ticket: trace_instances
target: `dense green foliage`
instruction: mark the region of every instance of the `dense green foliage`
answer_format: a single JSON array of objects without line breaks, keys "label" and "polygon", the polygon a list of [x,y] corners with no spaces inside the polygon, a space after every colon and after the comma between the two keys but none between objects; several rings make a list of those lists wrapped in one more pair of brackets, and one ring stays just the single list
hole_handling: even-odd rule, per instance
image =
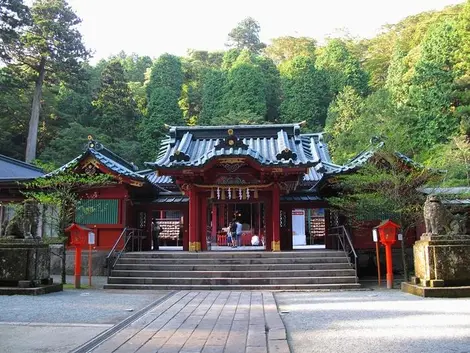
[{"label": "dense green foliage", "polygon": [[[321,47],[315,40],[305,37],[275,37],[267,47],[259,38],[261,27],[252,17],[242,21],[228,34],[230,50],[219,52],[191,50],[184,58],[166,54],[154,59],[136,54],[127,55],[123,52],[93,65],[81,61],[88,53],[81,43],[80,35],[73,26],[79,22],[64,0],[37,0],[30,9],[20,0],[1,0],[0,56],[4,64],[0,69],[0,153],[24,160],[31,113],[31,102],[37,88],[41,59],[46,58],[47,74],[41,87],[41,104],[37,146],[39,159],[61,164],[79,155],[89,133],[126,158],[142,166],[143,162],[155,160],[160,139],[165,135],[167,125],[262,124],[306,121],[305,131],[326,131],[334,162],[343,163],[368,146],[372,138],[384,140],[390,150],[398,150],[423,163],[448,170],[446,182],[453,185],[468,184],[470,179],[467,172],[470,126],[470,2],[436,11],[413,15],[396,24],[385,26],[380,34],[370,39],[330,38]],[[33,39],[40,29],[51,38],[60,57],[50,54],[35,56],[33,62],[20,54],[32,52],[33,45],[45,45]],[[63,14],[58,26],[50,28],[46,25],[59,14]],[[18,52],[11,51],[13,43],[21,43]],[[40,15],[46,20],[35,23]],[[82,79],[76,81],[77,74],[82,74]]]}]

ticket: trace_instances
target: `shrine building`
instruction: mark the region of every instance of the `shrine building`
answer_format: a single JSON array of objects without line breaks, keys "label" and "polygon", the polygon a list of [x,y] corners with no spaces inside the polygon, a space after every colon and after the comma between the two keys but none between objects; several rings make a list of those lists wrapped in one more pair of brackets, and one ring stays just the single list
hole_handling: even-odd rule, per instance
[{"label": "shrine building", "polygon": [[[374,153],[373,149],[364,151],[345,165],[332,164],[322,133],[301,133],[302,123],[294,124],[215,126],[170,126],[156,159],[147,163],[148,169],[140,170],[133,164],[120,157],[90,136],[84,152],[68,163],[45,177],[67,170],[92,175],[103,173],[110,175],[113,181],[108,185],[82,190],[80,203],[76,211],[75,222],[94,230],[96,238],[95,249],[103,252],[130,245],[125,242],[133,235],[132,248],[139,251],[156,250],[165,246],[192,252],[214,250],[227,245],[227,226],[235,219],[242,224],[241,246],[258,250],[279,251],[308,246],[334,247],[327,235],[331,228],[347,224],[338,212],[330,208],[325,198],[333,194],[331,184],[337,175],[355,170],[369,160]],[[369,231],[352,236],[355,247],[374,247]],[[162,228],[157,244],[152,244],[152,233],[157,222]],[[45,220],[42,224],[44,236],[51,233],[52,226]]]}]

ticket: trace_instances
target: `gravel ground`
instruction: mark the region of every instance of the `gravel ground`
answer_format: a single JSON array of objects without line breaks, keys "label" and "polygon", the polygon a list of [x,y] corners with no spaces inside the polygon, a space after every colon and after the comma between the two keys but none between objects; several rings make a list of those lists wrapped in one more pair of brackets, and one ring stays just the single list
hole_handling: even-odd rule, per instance
[{"label": "gravel ground", "polygon": [[[128,291],[85,289],[67,289],[62,292],[52,293],[39,296],[26,296],[22,295],[0,296],[0,353],[25,353],[34,352],[63,353],[79,346],[153,302],[164,296],[168,291]],[[97,288],[102,287],[98,278],[93,285]]]},{"label": "gravel ground", "polygon": [[288,333],[288,340],[293,352],[307,353],[311,352],[352,353],[376,352],[401,353],[451,352],[462,353],[470,353],[470,298],[454,299],[423,298],[403,293],[396,289],[392,290],[377,289],[379,290],[356,292],[329,292],[279,293],[275,294],[279,309]]},{"label": "gravel ground", "polygon": [[110,291],[82,290],[70,290],[38,296],[25,296],[21,295],[5,296],[0,296],[0,322],[37,323],[79,323],[102,324],[114,324],[124,319],[131,314],[163,296],[167,292],[161,291]]}]

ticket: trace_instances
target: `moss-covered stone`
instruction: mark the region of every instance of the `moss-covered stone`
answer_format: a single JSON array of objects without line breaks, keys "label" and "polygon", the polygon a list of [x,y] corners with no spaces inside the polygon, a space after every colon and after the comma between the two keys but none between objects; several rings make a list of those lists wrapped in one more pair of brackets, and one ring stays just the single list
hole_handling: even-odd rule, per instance
[{"label": "moss-covered stone", "polygon": [[433,287],[470,285],[470,236],[430,236],[424,235],[421,240],[416,242],[413,248],[415,269],[415,275],[420,281],[421,286],[428,287]]},{"label": "moss-covered stone", "polygon": [[50,261],[51,255],[49,246],[36,240],[22,239],[10,239],[12,240],[0,242],[0,285],[16,286],[19,281],[31,281],[32,284],[47,281],[50,277]]}]

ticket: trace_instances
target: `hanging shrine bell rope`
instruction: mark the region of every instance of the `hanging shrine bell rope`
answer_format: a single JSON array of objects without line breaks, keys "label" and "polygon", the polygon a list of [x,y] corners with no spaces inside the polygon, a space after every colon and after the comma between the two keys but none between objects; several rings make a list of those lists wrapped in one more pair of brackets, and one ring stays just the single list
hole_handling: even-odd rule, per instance
[{"label": "hanging shrine bell rope", "polygon": [[[258,189],[265,189],[270,187],[275,183],[271,183],[264,185],[248,185],[244,186],[238,185],[206,185],[194,184],[194,186],[204,189],[211,189],[211,198],[216,198],[220,200],[230,199],[234,199],[238,198],[241,200],[249,200],[252,192],[255,199],[259,198],[258,197]],[[227,197],[225,196],[227,191]]]}]

